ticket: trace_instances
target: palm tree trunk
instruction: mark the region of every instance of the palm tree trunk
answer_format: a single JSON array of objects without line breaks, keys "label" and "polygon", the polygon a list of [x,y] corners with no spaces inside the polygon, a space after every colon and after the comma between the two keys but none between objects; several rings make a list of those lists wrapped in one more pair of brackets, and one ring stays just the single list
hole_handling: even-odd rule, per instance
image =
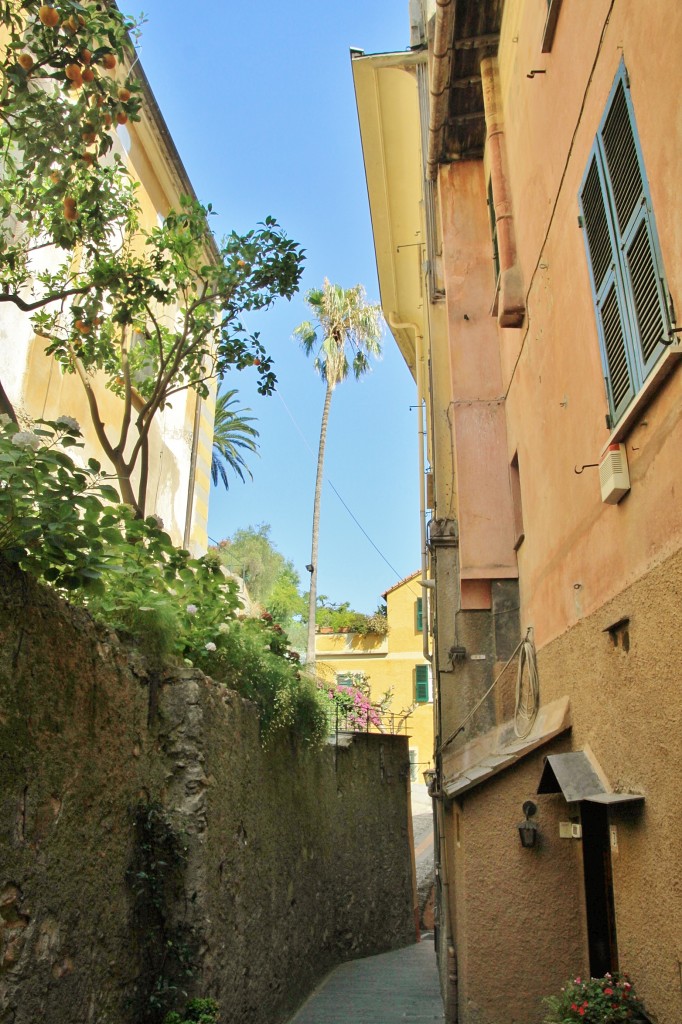
[{"label": "palm tree trunk", "polygon": [[327,384],[323,410],[320,434],[314,503],[312,537],[311,563],[312,567],[310,583],[308,618],[308,629],[306,665],[314,667],[316,661],[315,650],[315,629],[317,590],[317,569],[320,512],[323,477],[323,469],[329,412],[333,389],[333,385]]}]

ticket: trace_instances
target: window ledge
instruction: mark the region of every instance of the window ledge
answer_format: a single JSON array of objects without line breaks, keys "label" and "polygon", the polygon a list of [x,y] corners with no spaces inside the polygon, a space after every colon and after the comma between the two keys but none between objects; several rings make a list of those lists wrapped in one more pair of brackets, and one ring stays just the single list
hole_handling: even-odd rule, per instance
[{"label": "window ledge", "polygon": [[668,376],[672,373],[682,358],[682,341],[678,341],[668,347],[661,356],[639,393],[635,397],[627,408],[602,448],[601,455],[606,451],[609,445],[622,442],[626,439],[642,412],[651,402]]}]

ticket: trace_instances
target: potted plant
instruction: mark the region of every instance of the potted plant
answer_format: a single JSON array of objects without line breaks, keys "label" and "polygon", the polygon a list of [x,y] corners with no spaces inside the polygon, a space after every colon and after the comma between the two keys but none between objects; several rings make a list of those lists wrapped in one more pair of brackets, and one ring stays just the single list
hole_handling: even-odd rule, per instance
[{"label": "potted plant", "polygon": [[546,1007],[544,1024],[606,1024],[646,1024],[648,1019],[627,975],[607,973],[604,977],[583,979],[579,976],[565,984],[558,995],[547,997],[544,1001]]}]

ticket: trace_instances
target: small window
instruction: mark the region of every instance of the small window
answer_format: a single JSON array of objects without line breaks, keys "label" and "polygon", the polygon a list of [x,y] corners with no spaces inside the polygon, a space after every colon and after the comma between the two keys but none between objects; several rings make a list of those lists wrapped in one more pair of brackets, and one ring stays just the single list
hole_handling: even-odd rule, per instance
[{"label": "small window", "polygon": [[492,246],[492,257],[494,276],[494,280],[496,291],[499,287],[500,265],[497,224],[495,212],[493,191],[492,186],[492,179],[488,179],[487,202],[489,212]]},{"label": "small window", "polygon": [[553,43],[560,11],[562,0],[547,0],[547,15],[542,38],[542,52],[546,53],[551,51]]},{"label": "small window", "polygon": [[336,683],[338,686],[349,687],[353,686],[353,678],[352,673],[347,672],[345,673],[338,673],[336,676]]},{"label": "small window", "polygon": [[415,668],[415,703],[429,703],[429,665],[417,665]]},{"label": "small window", "polygon": [[625,67],[621,63],[588,163],[579,196],[582,224],[585,230],[585,241],[612,427],[616,426],[628,406],[643,385],[665,348],[664,339],[669,336],[669,304],[649,190],[637,133]]},{"label": "small window", "polygon": [[520,479],[518,457],[518,453],[516,451],[510,463],[510,483],[512,503],[514,538],[514,550],[518,550],[525,538],[525,534],[523,520]]},{"label": "small window", "polygon": [[417,782],[418,760],[418,748],[409,748],[410,778],[411,782]]},{"label": "small window", "polygon": [[416,602],[416,632],[422,632],[423,628],[423,598],[419,597]]}]

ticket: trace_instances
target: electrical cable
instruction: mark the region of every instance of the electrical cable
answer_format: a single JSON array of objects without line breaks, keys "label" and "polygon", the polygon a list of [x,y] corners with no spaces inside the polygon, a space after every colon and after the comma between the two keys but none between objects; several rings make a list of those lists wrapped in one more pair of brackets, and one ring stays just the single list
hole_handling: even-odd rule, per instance
[{"label": "electrical cable", "polygon": [[[532,635],[532,627],[529,627],[521,645],[518,663],[514,718],[514,733],[520,739],[525,739],[530,733],[536,720],[539,708],[539,680],[536,651]],[[524,671],[527,667],[528,682],[524,685]]]},{"label": "electrical cable", "polygon": [[[327,476],[326,481],[331,488],[346,511],[368,541],[382,559],[395,575],[398,581],[405,579],[389,561],[367,532],[351,510],[337,489]],[[316,460],[317,456],[310,445],[306,437],[286,403],[279,389],[275,390],[284,408],[312,457]],[[419,596],[410,585],[408,589]]]},{"label": "electrical cable", "polygon": [[[460,724],[440,745],[437,751],[439,753],[461,732],[489,696],[516,656],[520,651],[517,673],[515,710],[514,715],[514,730],[517,737],[524,740],[531,731],[539,710],[539,679],[535,646],[532,636],[532,627],[528,627],[525,637],[521,640],[490,686]],[[528,683],[526,691],[523,684],[524,669],[527,665],[528,671]],[[523,728],[519,725],[523,722]]]}]

